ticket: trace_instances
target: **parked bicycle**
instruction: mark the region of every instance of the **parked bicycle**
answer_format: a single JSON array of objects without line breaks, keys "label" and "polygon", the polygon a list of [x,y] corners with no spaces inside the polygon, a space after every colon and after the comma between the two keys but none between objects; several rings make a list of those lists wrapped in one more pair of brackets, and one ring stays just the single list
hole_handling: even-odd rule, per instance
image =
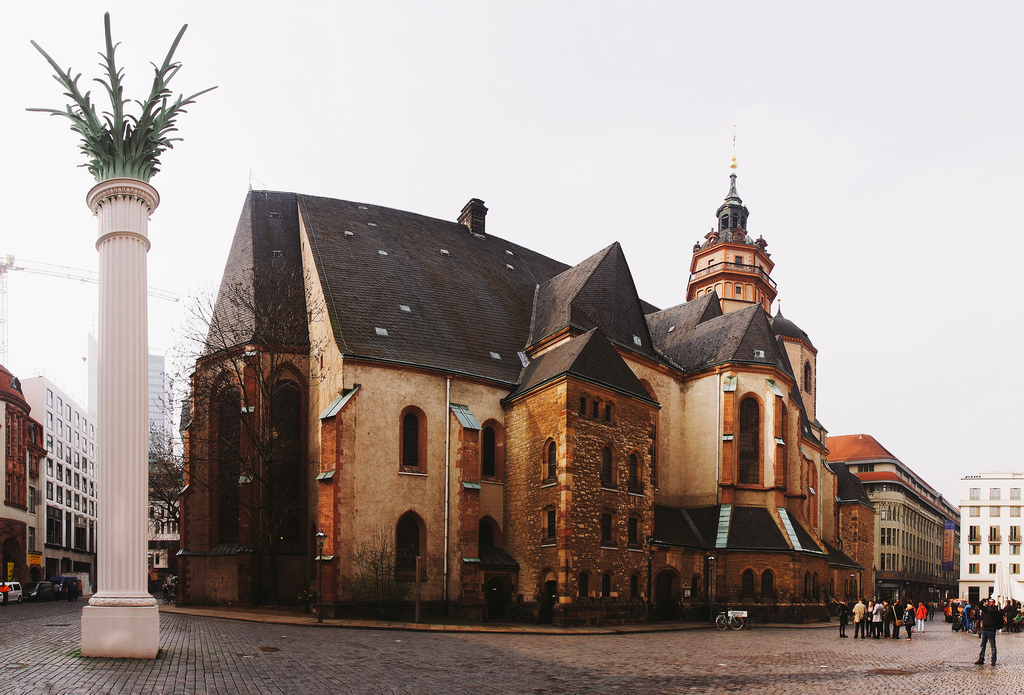
[{"label": "parked bicycle", "polygon": [[747,611],[737,611],[728,609],[718,615],[716,619],[716,625],[719,630],[724,631],[728,626],[734,630],[739,630],[743,628],[746,623]]}]

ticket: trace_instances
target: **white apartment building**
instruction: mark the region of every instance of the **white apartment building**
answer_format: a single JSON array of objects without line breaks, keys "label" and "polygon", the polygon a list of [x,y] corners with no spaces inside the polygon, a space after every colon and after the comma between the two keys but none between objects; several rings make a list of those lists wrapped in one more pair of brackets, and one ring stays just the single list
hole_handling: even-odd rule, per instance
[{"label": "white apartment building", "polygon": [[1024,600],[1024,576],[1021,572],[1022,562],[1022,489],[1024,485],[1024,473],[989,472],[961,478],[961,523],[962,533],[960,596],[975,604],[980,597],[1009,595],[1018,600]]},{"label": "white apartment building", "polygon": [[42,552],[46,577],[77,574],[88,592],[96,588],[97,479],[96,416],[82,406],[64,389],[47,376],[36,376],[23,380],[22,387],[33,414],[44,426],[46,457],[40,477],[42,489],[41,502],[37,507],[35,531],[30,530],[29,543]]}]

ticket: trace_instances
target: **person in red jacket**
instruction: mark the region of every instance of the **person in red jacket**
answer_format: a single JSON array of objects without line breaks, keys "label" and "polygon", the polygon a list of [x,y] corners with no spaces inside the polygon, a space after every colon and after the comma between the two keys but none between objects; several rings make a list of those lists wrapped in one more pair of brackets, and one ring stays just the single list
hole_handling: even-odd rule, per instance
[{"label": "person in red jacket", "polygon": [[916,619],[916,629],[919,633],[923,632],[924,624],[927,617],[927,608],[923,602],[919,602],[915,613]]}]

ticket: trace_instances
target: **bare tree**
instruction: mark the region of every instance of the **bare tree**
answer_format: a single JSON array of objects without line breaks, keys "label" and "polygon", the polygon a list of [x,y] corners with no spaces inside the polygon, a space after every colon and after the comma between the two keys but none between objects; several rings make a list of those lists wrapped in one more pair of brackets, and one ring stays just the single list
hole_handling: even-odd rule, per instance
[{"label": "bare tree", "polygon": [[304,279],[300,273],[248,271],[232,279],[225,279],[216,296],[206,295],[193,298],[182,338],[183,348],[192,355],[189,400],[190,419],[184,434],[188,482],[195,499],[187,501],[191,542],[251,555],[252,581],[250,598],[253,605],[292,601],[307,581],[310,534],[303,531],[312,525],[307,506],[310,463],[306,454],[306,413],[311,359],[318,357],[323,345],[310,343],[308,327],[323,311],[321,304],[307,300]]},{"label": "bare tree", "polygon": [[[364,607],[378,617],[385,618],[393,617],[409,598],[411,590],[410,582],[400,580],[398,561],[406,561],[411,558],[398,558],[392,534],[386,527],[379,527],[368,540],[358,544],[353,553],[353,564],[355,572],[352,578],[352,595],[357,608]],[[412,562],[415,567],[414,556]]]}]

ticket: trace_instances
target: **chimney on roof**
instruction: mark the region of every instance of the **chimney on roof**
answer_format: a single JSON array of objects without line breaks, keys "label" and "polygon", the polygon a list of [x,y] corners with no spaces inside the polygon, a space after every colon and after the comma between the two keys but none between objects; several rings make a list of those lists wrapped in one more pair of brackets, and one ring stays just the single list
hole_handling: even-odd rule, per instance
[{"label": "chimney on roof", "polygon": [[482,236],[485,234],[485,220],[487,209],[483,201],[473,197],[463,208],[457,222],[468,227],[471,232]]}]

